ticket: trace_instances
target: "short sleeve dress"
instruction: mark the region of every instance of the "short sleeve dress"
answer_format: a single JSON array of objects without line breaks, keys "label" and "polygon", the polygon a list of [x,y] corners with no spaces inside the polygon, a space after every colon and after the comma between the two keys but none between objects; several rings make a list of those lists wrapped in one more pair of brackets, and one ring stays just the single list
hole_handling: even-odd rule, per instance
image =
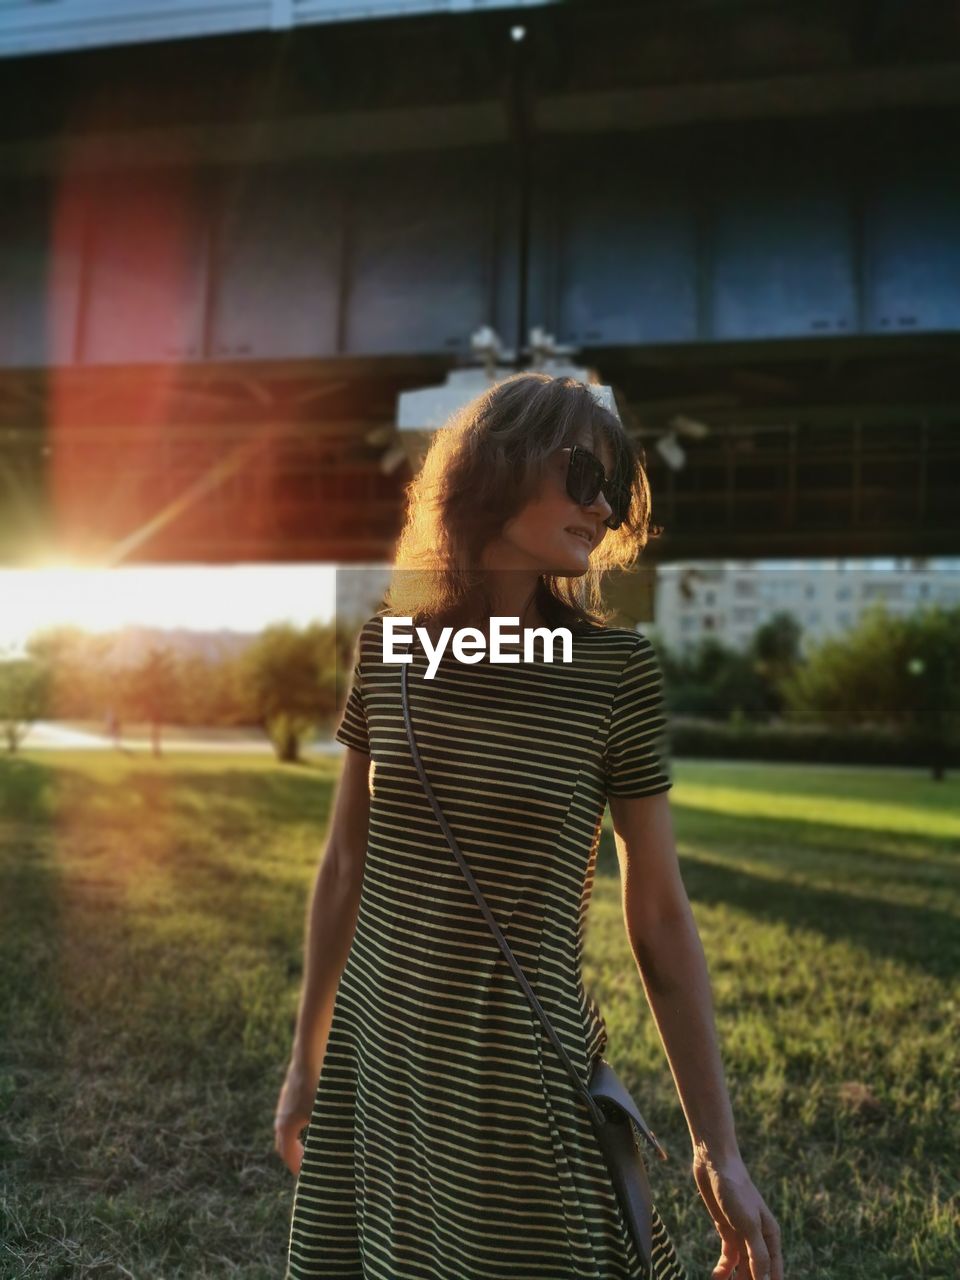
[{"label": "short sleeve dress", "polygon": [[[340,982],[292,1207],[286,1280],[638,1280],[643,1274],[592,1129],[589,1114],[484,919],[419,782],[403,724],[399,663],[383,661],[382,613],[367,620],[358,639],[351,687],[336,738],[371,761],[369,836],[355,935]],[[430,680],[423,646],[414,641],[408,679],[411,718],[424,768],[483,895],[584,1083],[607,1042],[606,1024],[580,970],[606,796],[646,796],[667,790],[661,674],[649,639],[631,629],[595,628],[572,636],[572,662],[548,661],[542,652],[518,664],[460,662],[449,649]],[[654,1280],[686,1280],[686,1273],[657,1208],[653,1209]]]}]

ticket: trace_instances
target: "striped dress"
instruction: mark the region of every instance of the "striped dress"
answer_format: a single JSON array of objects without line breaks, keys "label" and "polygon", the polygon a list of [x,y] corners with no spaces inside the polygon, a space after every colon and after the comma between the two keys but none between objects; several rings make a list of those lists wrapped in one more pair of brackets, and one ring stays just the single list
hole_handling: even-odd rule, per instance
[{"label": "striped dress", "polygon": [[[417,777],[403,723],[399,664],[383,662],[381,613],[367,620],[358,639],[351,687],[336,738],[371,757],[371,801],[368,846],[355,935],[339,986],[292,1209],[286,1280],[526,1280],[636,1280],[643,1275],[599,1149],[588,1113],[485,921]],[[547,662],[540,650],[528,663],[465,665],[448,650],[431,680],[419,640],[408,648],[410,713],[424,768],[486,901],[584,1082],[608,1042],[604,1018],[581,976],[583,944],[606,795],[644,796],[672,786],[664,770],[662,682],[652,645],[644,635],[627,629],[596,628],[573,636],[573,662]],[[663,1221],[654,1209],[655,1280],[687,1280]],[[657,1160],[646,1159],[655,1186]]]}]

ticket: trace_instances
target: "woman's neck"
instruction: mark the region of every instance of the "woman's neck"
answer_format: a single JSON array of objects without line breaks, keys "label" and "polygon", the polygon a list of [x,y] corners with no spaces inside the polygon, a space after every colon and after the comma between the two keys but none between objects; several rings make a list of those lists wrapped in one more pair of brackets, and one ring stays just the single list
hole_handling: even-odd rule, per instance
[{"label": "woman's neck", "polygon": [[491,599],[490,616],[517,618],[520,629],[547,625],[538,608],[537,595],[539,576],[532,579],[522,576],[515,571],[507,571],[502,575],[492,575],[486,586]]}]

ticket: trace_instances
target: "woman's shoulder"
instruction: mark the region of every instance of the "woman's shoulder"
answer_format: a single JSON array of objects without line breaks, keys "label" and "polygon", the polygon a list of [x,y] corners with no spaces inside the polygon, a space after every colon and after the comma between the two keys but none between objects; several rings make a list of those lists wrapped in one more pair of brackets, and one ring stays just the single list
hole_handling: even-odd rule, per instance
[{"label": "woman's shoulder", "polygon": [[576,676],[616,683],[636,652],[649,643],[641,633],[627,626],[592,625],[588,627],[571,628],[574,638],[572,671]]},{"label": "woman's shoulder", "polygon": [[374,645],[379,651],[382,647],[383,619],[387,611],[381,610],[367,617],[360,629],[360,643],[362,651],[369,650],[372,656]]},{"label": "woman's shoulder", "polygon": [[638,649],[645,650],[651,648],[651,643],[644,633],[638,629],[624,626],[605,626],[593,626],[588,630],[581,633],[606,652],[622,653],[626,659]]},{"label": "woman's shoulder", "polygon": [[[361,624],[356,617],[348,627],[354,638],[354,650],[356,658],[362,667],[368,667],[377,661],[382,653],[382,617],[380,613],[367,617]],[[344,621],[338,625],[346,628],[348,624]]]}]

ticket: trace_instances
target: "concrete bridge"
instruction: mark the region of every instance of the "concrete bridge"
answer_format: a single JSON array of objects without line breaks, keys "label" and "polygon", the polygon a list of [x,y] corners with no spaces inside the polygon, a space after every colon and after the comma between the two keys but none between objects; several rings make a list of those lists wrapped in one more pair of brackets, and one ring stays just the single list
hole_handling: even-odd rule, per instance
[{"label": "concrete bridge", "polygon": [[960,539],[960,164],[960,28],[953,3],[628,3],[500,5],[372,19],[370,5],[303,5],[207,5],[207,30],[173,27],[177,6],[130,4],[122,31],[105,21],[116,6],[59,0],[30,36],[29,5],[6,6],[0,26],[0,450],[0,559],[10,565],[51,553],[125,560],[372,560],[389,558],[409,470],[392,464],[396,396],[470,360],[470,334],[488,324],[522,357],[532,326],[541,326],[616,389],[623,416],[645,447],[662,537],[649,556],[954,553]]}]

